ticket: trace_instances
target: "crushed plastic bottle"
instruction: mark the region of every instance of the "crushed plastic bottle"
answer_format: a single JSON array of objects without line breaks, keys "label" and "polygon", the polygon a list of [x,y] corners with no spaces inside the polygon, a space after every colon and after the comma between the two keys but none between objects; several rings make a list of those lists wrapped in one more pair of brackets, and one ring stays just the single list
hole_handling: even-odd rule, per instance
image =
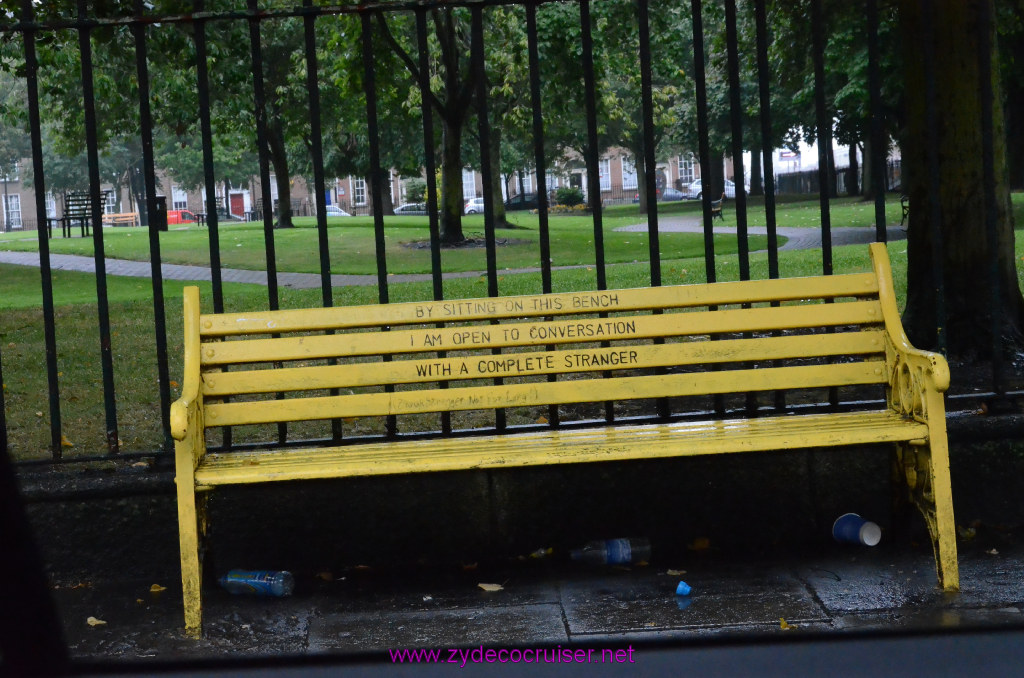
[{"label": "crushed plastic bottle", "polygon": [[651,554],[651,543],[646,537],[634,537],[592,541],[580,548],[571,551],[571,556],[573,560],[595,565],[621,565],[649,561]]},{"label": "crushed plastic bottle", "polygon": [[218,580],[219,584],[226,590],[233,594],[247,594],[261,596],[283,597],[291,595],[294,590],[294,576],[288,571],[252,571],[236,569],[230,571]]}]

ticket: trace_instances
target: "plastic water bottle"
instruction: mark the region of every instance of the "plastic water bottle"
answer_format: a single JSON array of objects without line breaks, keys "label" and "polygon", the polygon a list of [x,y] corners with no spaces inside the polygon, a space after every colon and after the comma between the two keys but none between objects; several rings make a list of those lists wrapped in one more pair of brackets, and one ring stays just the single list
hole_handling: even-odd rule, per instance
[{"label": "plastic water bottle", "polygon": [[294,588],[294,576],[288,571],[252,571],[236,569],[230,571],[218,580],[219,584],[226,590],[233,594],[248,594],[262,596],[282,597],[292,595]]},{"label": "plastic water bottle", "polygon": [[651,544],[647,538],[623,538],[593,541],[586,544],[581,548],[571,551],[571,556],[573,560],[595,565],[622,565],[650,560]]}]

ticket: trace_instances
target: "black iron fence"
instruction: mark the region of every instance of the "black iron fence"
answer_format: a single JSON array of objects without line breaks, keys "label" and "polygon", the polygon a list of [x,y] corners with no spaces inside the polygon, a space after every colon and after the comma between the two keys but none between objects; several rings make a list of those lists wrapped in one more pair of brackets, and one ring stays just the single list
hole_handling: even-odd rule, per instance
[{"label": "black iron fence", "polygon": [[[439,22],[459,23],[451,37],[468,47],[459,95],[451,104],[472,111],[475,161],[486,187],[498,179],[489,157],[508,104],[488,84],[487,62],[501,50],[497,31],[484,31],[494,12],[513,10],[506,17],[524,37],[521,146],[517,150],[536,169],[533,189],[546,197],[553,142],[551,99],[545,97],[543,60],[556,58],[554,45],[538,26],[556,15],[571,31],[555,36],[559,42],[576,41],[568,51],[579,60],[564,65],[579,81],[579,99],[570,102],[577,119],[562,120],[585,163],[586,193],[601,196],[601,155],[607,114],[594,39],[594,10],[608,11],[590,0],[432,1],[320,5],[182,3],[176,12],[158,2],[110,3],[112,14],[96,17],[84,1],[76,9],[24,0],[19,10],[0,20],[7,62],[24,89],[35,214],[46,215],[52,155],[44,142],[59,113],[45,108],[41,82],[79,100],[83,182],[91,196],[92,223],[101,224],[101,158],[115,131],[103,125],[122,125],[119,133],[137,147],[141,177],[138,200],[147,217],[151,329],[162,440],[144,437],[127,452],[150,453],[172,449],[167,418],[173,391],[157,197],[168,192],[157,184],[159,128],[180,112],[180,125],[196,125],[195,151],[207,204],[221,204],[225,162],[217,153],[233,145],[255,155],[261,190],[253,202],[271,204],[272,169],[280,175],[283,161],[278,128],[287,116],[302,118],[304,128],[295,138],[285,140],[305,149],[308,166],[301,169],[312,182],[321,304],[335,305],[325,197],[330,175],[358,174],[367,178],[366,201],[373,207],[378,302],[391,298],[381,183],[396,141],[382,114],[397,106],[418,118],[418,140],[405,130],[404,143],[421,147],[414,155],[426,180],[429,203],[439,204],[440,145],[449,112],[428,76],[405,83],[408,100],[397,101],[393,89],[378,87],[382,67],[429,73],[439,50],[452,50],[431,33]],[[762,148],[768,277],[779,277],[776,193],[786,190],[788,177],[775,178],[768,0],[673,3],[671,11],[686,14],[685,29],[674,38],[688,47],[687,60],[673,67],[691,73],[683,100],[691,108],[696,131],[693,149],[708,180],[717,173],[711,165],[722,153],[732,157],[732,176],[745,176],[744,149]],[[38,244],[43,352],[33,358],[46,376],[47,411],[34,413],[49,427],[49,458],[61,460],[70,440],[80,443],[74,458],[101,447],[109,454],[124,453],[115,360],[120,338],[112,331],[104,228],[91,230],[105,440],[102,446],[77,440],[76,422],[66,417],[49,239],[39,229]],[[662,284],[657,167],[661,145],[656,92],[663,86],[664,68],[653,63],[652,15],[660,20],[669,3],[613,2],[627,18],[634,41],[639,102],[625,117],[636,123],[649,243],[648,284]],[[826,104],[823,41],[828,37],[819,0],[807,0],[813,64],[814,120],[803,121],[813,130],[822,153],[832,137],[831,112]],[[347,102],[324,101],[343,78],[319,65],[324,50],[339,49],[338,40],[357,50],[345,65],[358,73],[360,124],[347,130],[324,118]],[[868,38],[871,115],[868,137],[875,149],[885,148],[879,92],[878,11],[874,0],[867,3],[862,30]],[[163,84],[154,97],[154,66],[167,56],[151,48],[170,32],[189,55],[180,100],[169,101]],[[123,121],[113,120],[103,98],[113,96],[109,72],[102,69],[116,56],[127,54],[134,65],[128,88],[134,100],[133,133],[123,135]],[[212,310],[225,311],[223,227],[215,210],[206,217]],[[266,303],[273,310],[281,306],[281,278],[275,245],[279,233],[269,210],[261,212],[266,272]],[[708,75],[710,61],[725,62],[727,120],[724,122],[726,148],[712,148],[713,127]],[[602,203],[591,203],[593,289],[608,289]],[[878,241],[886,240],[885,195],[895,184],[891,168],[873,164],[873,173],[859,180],[874,187],[875,227]],[[487,295],[499,295],[499,270],[491,193],[484,191]],[[538,213],[540,292],[553,291],[548,200],[542,197]],[[225,140],[215,127],[214,108],[233,98],[239,114],[251,121],[250,138]],[[434,299],[443,299],[442,214],[429,212],[431,290]],[[741,188],[734,205],[740,279],[751,278],[747,199]],[[829,192],[820,192],[821,272],[831,275],[833,268]],[[717,279],[710,192],[702,200],[706,281]],[[302,96],[282,109],[275,72],[282,65],[296,68]],[[394,37],[385,33],[383,17],[403,17],[408,35],[400,56],[384,58]],[[81,66],[77,77],[56,73],[52,46],[73,47]],[[755,124],[747,123],[740,78],[754,72],[757,114]],[[241,43],[246,65],[225,78],[226,62]],[[8,447],[7,390],[0,394],[0,427]],[[711,45],[708,24],[724,24],[724,40]],[[325,132],[351,137],[325,150]],[[737,26],[747,29],[749,52],[741,54]],[[827,184],[825,154],[817,172],[817,185]],[[279,41],[290,40],[287,63],[282,64]],[[640,192],[621,190],[620,200],[632,202]],[[0,371],[11,349],[0,345]],[[364,154],[358,162],[328,155]]]}]

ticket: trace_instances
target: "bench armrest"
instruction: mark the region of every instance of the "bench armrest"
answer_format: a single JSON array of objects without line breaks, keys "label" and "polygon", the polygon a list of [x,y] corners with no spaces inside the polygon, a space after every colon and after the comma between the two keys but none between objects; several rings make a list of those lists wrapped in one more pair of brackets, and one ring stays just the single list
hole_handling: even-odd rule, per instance
[{"label": "bench armrest", "polygon": [[184,291],[183,313],[184,317],[184,373],[181,397],[170,406],[170,432],[176,442],[175,446],[179,472],[184,471],[182,465],[186,458],[191,457],[191,469],[194,469],[205,452],[203,400],[200,384],[199,296],[197,287],[187,287]]},{"label": "bench armrest", "polygon": [[871,258],[879,284],[879,297],[886,333],[886,359],[890,389],[889,406],[902,414],[925,422],[929,421],[929,411],[944,420],[944,406],[942,395],[949,387],[950,378],[948,364],[941,354],[916,348],[909,342],[900,319],[895,297],[888,254],[883,243],[873,243],[870,247]]}]

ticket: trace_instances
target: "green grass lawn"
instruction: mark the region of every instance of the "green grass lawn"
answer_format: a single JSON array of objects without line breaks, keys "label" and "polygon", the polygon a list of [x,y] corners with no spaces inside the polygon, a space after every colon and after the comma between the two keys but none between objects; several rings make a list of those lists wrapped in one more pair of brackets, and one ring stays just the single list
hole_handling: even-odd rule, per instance
[{"label": "green grass lawn", "polygon": [[[371,217],[329,218],[328,235],[332,273],[376,274],[375,225]],[[431,272],[427,217],[388,217],[385,221],[387,272],[399,274]],[[584,265],[595,260],[593,220],[585,216],[553,216],[550,221],[551,258],[553,266]],[[274,230],[278,271],[319,273],[318,238],[313,217],[296,218],[296,228]],[[498,268],[513,269],[540,266],[538,216],[527,213],[517,213],[511,216],[521,227],[496,230]],[[263,224],[231,222],[219,228],[222,267],[266,270]],[[645,222],[632,207],[628,214],[609,214],[604,221],[604,250],[607,263],[646,261],[649,257],[647,233],[615,232],[616,227]],[[172,230],[161,234],[161,252],[164,263],[209,266],[209,236],[206,229],[195,226],[181,230]],[[109,258],[149,261],[149,243],[144,229],[104,229],[104,251]],[[444,249],[441,264],[446,271],[486,271],[486,249],[481,246]],[[663,259],[697,257],[704,251],[702,234],[661,233],[660,242]],[[55,238],[50,241],[51,253],[93,255],[92,238]],[[0,235],[0,249],[36,251],[38,245],[35,232]],[[483,215],[469,215],[464,219],[464,233],[470,238],[483,242]],[[716,251],[736,252],[736,237],[716,236]],[[765,248],[767,240],[764,236],[751,236],[751,249]]]},{"label": "green grass lawn", "polygon": [[[375,230],[372,217],[328,218],[328,238],[332,273],[376,274]],[[430,269],[429,233],[427,217],[386,217],[385,222],[386,259],[389,273],[428,273]],[[593,221],[589,216],[551,215],[550,224],[551,257],[553,266],[584,265],[595,261]],[[619,227],[647,223],[635,205],[620,205],[607,208],[603,214],[604,253],[608,264],[648,260],[647,233],[618,232]],[[511,269],[539,266],[539,216],[526,212],[509,213],[509,218],[518,228],[496,230],[498,268]],[[279,271],[319,273],[318,241],[313,217],[298,217],[295,228],[273,231]],[[256,270],[266,268],[263,224],[228,222],[219,228],[221,259],[223,267]],[[161,258],[167,263],[209,266],[209,232],[196,225],[161,233]],[[144,229],[114,229],[104,229],[104,250],[109,258],[149,261],[149,245]],[[777,211],[778,226],[810,227],[819,224],[819,205],[812,198],[780,202]],[[846,198],[833,201],[830,214],[834,227],[869,226],[873,223],[873,204]],[[703,251],[703,238],[701,234],[660,233],[660,242],[663,260],[699,257]],[[486,253],[483,247],[444,249],[441,266],[448,271],[486,270]],[[659,215],[662,219],[685,218],[700,223],[700,204],[695,201],[660,204]],[[79,238],[52,238],[50,248],[53,253],[93,255],[92,239]],[[0,234],[0,250],[35,251],[38,247],[35,233]],[[464,216],[464,233],[470,238],[483,240],[484,218],[481,214]],[[764,226],[763,200],[751,198],[748,213],[748,225]],[[734,237],[717,236],[715,252],[726,253],[737,251]],[[729,203],[725,212],[725,225],[736,225],[735,203]],[[887,216],[893,224],[899,221],[899,203],[889,204]],[[767,246],[764,236],[751,236],[749,245],[753,251]]]}]

